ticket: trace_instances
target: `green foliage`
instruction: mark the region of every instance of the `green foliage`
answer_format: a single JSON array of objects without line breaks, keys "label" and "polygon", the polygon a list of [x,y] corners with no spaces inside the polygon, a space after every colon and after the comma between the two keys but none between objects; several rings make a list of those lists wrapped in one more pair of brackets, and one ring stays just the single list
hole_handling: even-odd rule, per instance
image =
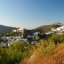
[{"label": "green foliage", "polygon": [[0,48],[0,63],[3,64],[11,64],[20,63],[18,62],[24,59],[29,57],[31,53],[30,54],[31,46],[29,44],[25,43],[22,41],[17,41],[13,42],[12,46],[11,44],[9,48]]},{"label": "green foliage", "polygon": [[64,42],[64,34],[60,34],[62,35],[58,34],[58,35],[54,34],[51,36],[52,37],[48,39],[55,43],[58,44],[56,43],[60,43]]},{"label": "green foliage", "polygon": [[55,43],[50,41],[49,42],[45,41],[47,42],[41,40],[39,44],[38,42],[35,46],[36,46],[36,50],[34,51],[33,56],[34,54],[36,58],[42,58],[45,57],[43,58],[47,57],[51,57],[49,56],[53,55],[55,47]]},{"label": "green foliage", "polygon": [[15,36],[23,34],[19,32],[14,32],[12,31],[8,33],[5,35],[10,36]]},{"label": "green foliage", "polygon": [[[60,43],[64,42],[64,34],[60,35],[56,35],[54,34],[48,37],[50,39],[46,40],[40,40],[39,43],[33,45],[29,44],[27,44],[27,42],[22,41],[18,40],[20,41],[14,41],[13,44],[12,44],[7,48],[1,48],[0,46],[0,63],[3,64],[11,64],[20,63],[18,62],[25,60],[23,59],[29,58],[32,54],[36,54],[35,55],[37,58],[42,57],[46,57],[50,56],[54,54],[54,50],[56,47],[56,45],[54,44]],[[37,36],[36,39],[37,40],[40,38]],[[2,38],[5,39],[7,38]],[[60,45],[61,44],[59,44],[59,45]]]},{"label": "green foliage", "polygon": [[0,64],[5,64],[7,57],[6,50],[0,47]]},{"label": "green foliage", "polygon": [[39,36],[36,36],[35,39],[36,40],[38,41],[40,38]]},{"label": "green foliage", "polygon": [[50,55],[54,52],[55,46],[54,42],[49,42],[46,44],[45,53],[46,55]]}]

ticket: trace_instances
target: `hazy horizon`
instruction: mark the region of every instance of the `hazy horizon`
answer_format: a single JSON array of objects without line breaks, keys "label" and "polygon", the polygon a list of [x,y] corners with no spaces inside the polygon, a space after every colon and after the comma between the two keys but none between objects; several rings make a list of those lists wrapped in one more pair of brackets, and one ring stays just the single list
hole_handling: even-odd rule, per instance
[{"label": "hazy horizon", "polygon": [[0,24],[2,25],[16,27],[23,27],[29,29],[35,28],[39,26],[44,25],[51,24],[57,22],[64,23],[64,1],[62,0],[0,0]]}]

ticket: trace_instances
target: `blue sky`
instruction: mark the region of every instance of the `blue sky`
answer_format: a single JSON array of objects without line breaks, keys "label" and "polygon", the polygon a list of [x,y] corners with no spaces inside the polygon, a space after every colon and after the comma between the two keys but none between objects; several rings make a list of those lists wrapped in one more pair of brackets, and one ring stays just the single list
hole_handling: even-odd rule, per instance
[{"label": "blue sky", "polygon": [[6,26],[21,27],[30,28],[28,29],[34,28],[38,26],[45,25],[45,24],[49,24],[53,23],[58,22],[64,23],[64,0],[0,0],[0,24],[6,25]]}]

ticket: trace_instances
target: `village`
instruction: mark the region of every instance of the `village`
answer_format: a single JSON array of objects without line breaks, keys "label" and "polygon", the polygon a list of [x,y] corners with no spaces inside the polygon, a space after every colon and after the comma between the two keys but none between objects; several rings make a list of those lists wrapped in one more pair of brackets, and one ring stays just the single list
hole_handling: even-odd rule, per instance
[{"label": "village", "polygon": [[[24,29],[22,28],[18,28],[17,30],[13,30],[11,31],[15,33],[18,32],[22,34],[16,35],[12,35],[0,37],[1,38],[0,40],[0,46],[3,47],[8,47],[12,44],[13,44],[14,41],[21,40],[29,44],[29,43],[32,44],[36,44],[37,43],[39,39],[44,38],[42,39],[46,38],[46,35],[53,34],[53,33],[56,34],[62,34],[64,31],[64,25],[55,29],[53,28],[52,27],[51,31],[44,33],[44,34],[40,32],[31,32],[31,30]],[[5,41],[1,40],[2,39],[5,39]]]}]

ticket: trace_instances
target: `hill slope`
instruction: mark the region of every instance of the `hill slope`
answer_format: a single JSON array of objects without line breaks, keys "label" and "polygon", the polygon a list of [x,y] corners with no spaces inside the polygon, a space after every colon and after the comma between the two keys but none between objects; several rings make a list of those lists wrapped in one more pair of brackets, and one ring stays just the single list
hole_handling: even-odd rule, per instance
[{"label": "hill slope", "polygon": [[0,33],[6,33],[12,31],[13,29],[17,29],[15,27],[11,27],[2,25],[0,25]]},{"label": "hill slope", "polygon": [[47,32],[51,30],[52,28],[56,28],[61,26],[61,24],[50,24],[52,25],[47,25],[41,26],[37,28],[33,29],[35,30],[38,31],[36,30],[43,32]]}]

